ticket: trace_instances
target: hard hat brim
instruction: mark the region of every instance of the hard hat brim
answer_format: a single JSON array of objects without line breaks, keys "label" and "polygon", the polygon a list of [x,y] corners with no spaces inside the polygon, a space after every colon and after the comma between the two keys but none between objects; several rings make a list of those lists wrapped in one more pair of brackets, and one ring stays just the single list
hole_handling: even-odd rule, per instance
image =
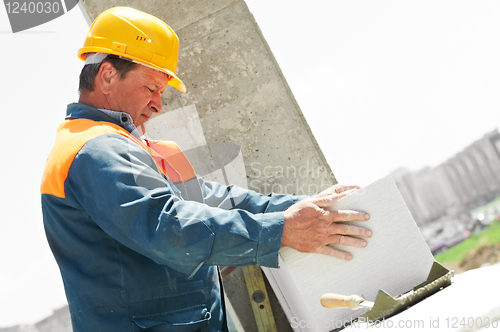
[{"label": "hard hat brim", "polygon": [[130,56],[124,56],[124,54],[116,52],[111,52],[107,49],[104,48],[100,49],[99,47],[84,47],[79,49],[78,56],[81,60],[85,61],[88,53],[100,53],[111,54],[130,60],[134,62],[163,72],[169,75],[170,77],[168,84],[180,91],[184,93],[187,91],[185,84],[178,78],[176,74],[169,70],[165,68],[163,68],[151,63],[144,63],[141,59]]}]

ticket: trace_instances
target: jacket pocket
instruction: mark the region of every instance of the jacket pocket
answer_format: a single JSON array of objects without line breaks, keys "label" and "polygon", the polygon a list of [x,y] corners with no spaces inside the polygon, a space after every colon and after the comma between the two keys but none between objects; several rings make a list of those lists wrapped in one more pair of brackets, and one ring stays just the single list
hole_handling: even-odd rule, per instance
[{"label": "jacket pocket", "polygon": [[163,332],[167,331],[180,332],[190,332],[200,330],[207,325],[211,317],[210,312],[204,307],[196,307],[187,309],[150,315],[133,316],[132,318],[134,323],[140,328],[139,331],[150,332]]}]

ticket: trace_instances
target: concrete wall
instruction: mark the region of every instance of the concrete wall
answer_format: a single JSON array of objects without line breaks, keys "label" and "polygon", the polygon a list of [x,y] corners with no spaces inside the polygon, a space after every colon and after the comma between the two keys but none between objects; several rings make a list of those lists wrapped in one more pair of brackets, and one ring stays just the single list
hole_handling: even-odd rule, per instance
[{"label": "concrete wall", "polygon": [[[188,93],[183,94],[172,88],[163,95],[164,113],[153,120],[147,134],[152,138],[174,140],[184,149],[189,149],[188,157],[195,159],[194,166],[198,173],[228,182],[234,179],[241,185],[262,193],[314,194],[337,183],[294,98],[279,67],[247,6],[244,1],[226,0],[185,0],[181,1],[139,0],[84,0],[83,4],[92,20],[105,9],[116,6],[129,6],[155,15],[171,26],[180,38],[180,54],[177,74],[187,86]],[[245,290],[240,269],[236,269],[224,282],[226,291],[246,331],[256,331],[253,315]],[[290,328],[276,301],[271,301],[279,331],[286,331]],[[218,160],[226,160],[223,165],[216,165]]]},{"label": "concrete wall", "polygon": [[312,194],[328,187],[336,181],[293,96],[273,56],[245,2],[230,0],[202,1],[198,0],[168,1],[110,0],[106,1],[86,0],[84,4],[91,19],[104,10],[113,6],[124,5],[148,12],[162,19],[174,29],[180,38],[180,49],[178,74],[187,86],[188,92],[184,94],[169,88],[163,98],[165,112],[195,105],[207,143],[216,142],[232,142],[241,148],[245,165],[248,188],[265,193],[273,191],[294,194]]}]

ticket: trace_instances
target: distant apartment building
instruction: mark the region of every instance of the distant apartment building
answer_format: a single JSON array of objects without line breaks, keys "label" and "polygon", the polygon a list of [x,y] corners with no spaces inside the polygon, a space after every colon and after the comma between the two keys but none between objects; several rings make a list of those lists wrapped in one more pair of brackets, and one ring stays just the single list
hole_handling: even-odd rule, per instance
[{"label": "distant apartment building", "polygon": [[54,311],[52,315],[44,319],[37,323],[30,325],[19,325],[10,327],[2,328],[0,326],[0,332],[72,332],[71,320],[68,305]]},{"label": "distant apartment building", "polygon": [[446,215],[451,216],[467,210],[471,207],[483,204],[500,195],[500,135],[497,128],[441,164],[433,168],[428,167],[415,172],[402,167],[391,174],[417,224],[422,225],[429,223]]}]

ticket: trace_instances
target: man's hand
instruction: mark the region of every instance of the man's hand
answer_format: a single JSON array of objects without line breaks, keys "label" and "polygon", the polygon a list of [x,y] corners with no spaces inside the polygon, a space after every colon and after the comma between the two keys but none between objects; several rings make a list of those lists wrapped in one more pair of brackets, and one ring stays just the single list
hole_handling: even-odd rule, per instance
[{"label": "man's hand", "polygon": [[361,188],[360,186],[356,185],[349,185],[337,184],[333,186],[332,186],[320,193],[312,197],[321,197],[328,196],[334,194],[339,194],[346,191],[350,191],[348,192],[350,193],[354,191],[350,189],[355,189],[357,190]]},{"label": "man's hand", "polygon": [[348,186],[336,185],[319,194],[308,199],[303,200],[289,207],[285,212],[285,217],[282,241],[282,246],[289,246],[301,252],[315,253],[319,253],[328,255],[345,260],[352,260],[352,255],[348,252],[339,250],[327,245],[330,244],[339,244],[358,247],[364,247],[368,244],[365,240],[357,237],[371,237],[371,231],[366,228],[352,225],[343,224],[342,222],[355,221],[365,221],[369,219],[369,215],[362,212],[345,210],[341,211],[327,211],[326,208],[330,207],[341,198],[359,189],[359,186]]}]

